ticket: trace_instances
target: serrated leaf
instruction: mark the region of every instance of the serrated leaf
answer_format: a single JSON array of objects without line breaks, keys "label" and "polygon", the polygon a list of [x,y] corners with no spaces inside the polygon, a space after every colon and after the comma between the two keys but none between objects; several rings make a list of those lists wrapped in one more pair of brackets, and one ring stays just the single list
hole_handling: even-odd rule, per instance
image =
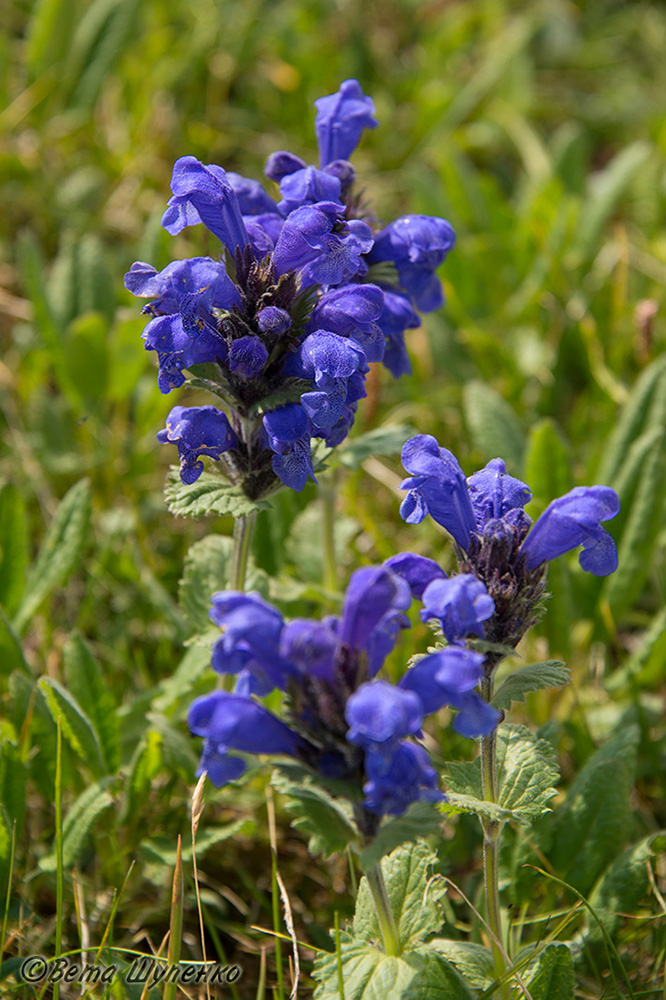
[{"label": "serrated leaf", "polygon": [[275,770],[271,778],[271,784],[286,797],[285,808],[294,818],[291,822],[292,827],[301,830],[309,837],[308,850],[313,855],[322,854],[326,857],[343,850],[349,845],[358,841],[358,832],[354,823],[351,808],[346,801],[333,798],[323,787],[305,774],[298,782],[290,778],[288,768]]},{"label": "serrated leaf", "polygon": [[[396,920],[401,946],[405,950],[424,940],[442,925],[440,900],[445,891],[441,880],[431,881],[437,858],[424,841],[400,846],[380,862],[390,904]],[[353,924],[353,935],[370,943],[381,939],[376,912],[366,876],[360,881]]]},{"label": "serrated leaf", "polygon": [[19,605],[24,586],[29,556],[26,509],[22,496],[12,484],[6,483],[0,491],[0,603],[9,616],[13,615]]},{"label": "serrated leaf", "polygon": [[553,785],[560,779],[554,748],[547,740],[539,739],[525,727],[516,725],[502,725],[497,733],[498,801],[500,806],[523,818],[536,817],[549,810],[549,804],[556,791]]},{"label": "serrated leaf", "polygon": [[98,737],[107,773],[115,773],[119,765],[119,725],[116,706],[109,687],[105,681],[98,663],[88,645],[79,633],[73,633],[63,651],[63,666],[68,689],[86,714]]},{"label": "serrated leaf", "polygon": [[[589,898],[589,902],[602,922],[606,932],[612,936],[624,919],[623,914],[634,914],[649,887],[649,880],[647,866],[651,857],[664,853],[666,849],[666,831],[660,831],[649,835],[617,857],[606,870],[596,884]],[[589,929],[586,936],[587,941],[600,941],[602,936],[600,928],[596,922],[590,921]]]},{"label": "serrated leaf", "polygon": [[336,452],[337,461],[346,468],[353,469],[358,469],[368,457],[375,455],[391,456],[400,454],[405,441],[418,432],[409,424],[387,424],[379,427],[348,440],[343,448]]},{"label": "serrated leaf", "polygon": [[571,951],[565,943],[554,942],[549,944],[540,952],[534,968],[528,973],[523,975],[532,1000],[574,1000],[574,976]]},{"label": "serrated leaf", "polygon": [[570,682],[570,672],[561,661],[553,660],[548,660],[518,668],[507,677],[495,692],[492,701],[494,707],[501,710],[508,710],[514,701],[525,701],[528,694],[545,688],[561,688]]},{"label": "serrated leaf", "polygon": [[91,493],[89,480],[83,479],[73,486],[64,497],[48,530],[36,560],[29,572],[24,591],[23,599],[13,622],[17,634],[22,635],[35,612],[55,587],[61,585],[80,562],[89,535],[91,510]]},{"label": "serrated leaf", "polygon": [[585,764],[570,788],[565,802],[555,810],[551,822],[553,845],[549,858],[558,874],[583,894],[587,894],[601,873],[624,846],[631,820],[630,792],[633,785],[639,731],[636,726],[628,726],[597,750]]},{"label": "serrated leaf", "polygon": [[395,817],[382,825],[371,843],[360,854],[360,864],[362,871],[367,871],[375,866],[381,858],[402,844],[413,841],[439,831],[441,824],[440,815],[434,803],[414,802],[402,816]]},{"label": "serrated leaf", "polygon": [[494,961],[492,953],[489,949],[477,943],[437,938],[429,941],[429,947],[435,950],[454,966],[470,986],[480,989],[484,989],[492,985],[494,981]]},{"label": "serrated leaf", "polygon": [[[396,998],[407,1000],[472,1000],[472,995],[457,972],[436,952],[424,946],[399,957],[389,957],[377,948],[346,934],[341,934],[341,961],[346,1000],[384,1000]],[[338,959],[335,953],[323,953],[317,957],[313,974],[318,983],[313,1000],[340,1000],[338,981]]]},{"label": "serrated leaf", "polygon": [[[71,869],[78,859],[89,835],[98,817],[113,804],[113,799],[106,789],[111,779],[104,778],[84,790],[71,806],[63,822],[63,863],[66,871]],[[39,867],[44,871],[55,871],[56,867],[55,853],[51,853],[40,860]]]},{"label": "serrated leaf", "polygon": [[190,485],[181,482],[178,467],[172,466],[169,472],[164,494],[168,509],[173,515],[194,517],[215,515],[217,516],[230,515],[237,518],[259,510],[268,509],[271,505],[266,499],[253,501],[246,497],[240,487],[230,485],[212,473],[204,472],[195,483]]},{"label": "serrated leaf", "polygon": [[99,776],[108,773],[99,737],[92,722],[73,696],[54,678],[42,677],[38,683],[54,722],[60,717],[63,735],[81,761],[90,766],[94,773]]},{"label": "serrated leaf", "polygon": [[[214,593],[227,589],[229,585],[233,542],[229,536],[209,535],[191,545],[186,555],[183,576],[179,584],[179,604],[193,629],[199,633],[207,631],[211,626],[209,615],[211,608],[211,598]],[[251,557],[249,560],[245,587],[246,591],[258,590],[265,596],[268,589],[268,578],[256,567]]]},{"label": "serrated leaf", "polygon": [[510,819],[525,822],[550,810],[548,804],[555,793],[553,786],[559,777],[553,746],[547,741],[538,738],[523,726],[503,725],[497,731],[496,756],[498,776],[498,800],[495,804],[484,800],[480,756],[473,762],[449,762],[446,766],[447,802],[441,805],[444,812],[473,812],[483,817],[500,822]]},{"label": "serrated leaf", "polygon": [[518,416],[508,403],[496,392],[483,382],[473,380],[465,386],[463,394],[463,404],[465,419],[469,428],[474,444],[488,460],[499,457],[504,459],[510,472],[518,474],[522,469],[525,446],[525,435]]}]

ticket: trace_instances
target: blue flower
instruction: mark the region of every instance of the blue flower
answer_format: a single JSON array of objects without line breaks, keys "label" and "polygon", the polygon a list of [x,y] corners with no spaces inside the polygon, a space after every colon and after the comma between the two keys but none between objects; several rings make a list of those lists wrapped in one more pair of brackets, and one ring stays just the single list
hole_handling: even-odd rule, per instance
[{"label": "blue flower", "polygon": [[212,666],[219,673],[237,675],[236,692],[245,695],[252,693],[264,695],[277,688],[284,689],[293,670],[292,664],[284,659],[279,652],[280,635],[285,624],[282,615],[258,594],[235,591],[222,591],[213,595],[210,616],[212,621],[223,629],[223,634],[213,647]]},{"label": "blue flower", "polygon": [[412,476],[401,483],[401,488],[409,491],[400,508],[400,516],[409,523],[420,523],[429,513],[437,523],[446,528],[463,549],[467,548],[471,534],[477,527],[464,475],[455,456],[445,448],[440,448],[435,438],[430,435],[419,435],[406,442],[402,450],[402,459],[404,467]]},{"label": "blue flower", "polygon": [[448,579],[435,579],[425,587],[422,597],[424,608],[421,612],[421,617],[424,622],[433,619],[437,619],[448,642],[455,642],[473,634],[483,638],[484,634],[483,622],[492,616],[495,610],[495,605],[483,582],[473,574],[458,574]]},{"label": "blue flower", "polygon": [[[291,212],[306,205],[310,205],[320,202],[340,202],[341,183],[338,178],[326,172],[321,171],[312,166],[308,166],[282,177],[280,184],[280,192],[283,198],[278,204],[279,211],[286,217]],[[343,211],[342,203],[338,210]]]},{"label": "blue flower", "polygon": [[522,551],[528,568],[533,570],[542,564],[580,545],[584,546],[579,558],[582,569],[599,576],[605,576],[615,571],[618,565],[616,544],[609,533],[600,527],[600,522],[613,518],[619,513],[620,505],[618,495],[609,487],[597,485],[590,487],[578,487],[561,497],[551,502],[535,524],[522,546]]},{"label": "blue flower", "polygon": [[503,518],[509,511],[524,507],[532,498],[531,492],[525,484],[507,474],[503,459],[493,459],[481,470],[468,479],[467,484],[471,503],[478,529],[482,530],[489,520]]},{"label": "blue flower", "polygon": [[386,339],[386,347],[383,360],[384,364],[395,378],[411,373],[411,363],[405,346],[404,337],[405,331],[410,328],[417,328],[420,324],[420,320],[406,296],[384,289],[384,308],[378,320],[379,325]]},{"label": "blue flower", "polygon": [[377,322],[384,308],[384,294],[378,286],[367,283],[362,284],[350,284],[324,292],[317,302],[308,322],[308,332],[322,330],[352,338],[361,348],[368,362],[381,361],[385,350],[385,336],[381,326]]},{"label": "blue flower", "polygon": [[288,371],[302,378],[311,379],[317,388],[303,393],[301,403],[316,428],[332,428],[342,416],[345,405],[357,399],[356,388],[364,395],[363,385],[353,381],[353,376],[367,372],[367,360],[364,352],[356,341],[324,330],[320,330],[308,335],[302,343],[297,353],[290,359]]},{"label": "blue flower", "polygon": [[309,417],[300,403],[290,403],[277,408],[263,416],[263,426],[267,436],[269,447],[274,453],[272,460],[272,469],[285,485],[300,492],[304,487],[309,476],[316,481],[311,457],[311,426]]},{"label": "blue flower", "polygon": [[167,416],[166,428],[158,433],[157,438],[162,443],[168,442],[177,444],[181,461],[180,474],[183,482],[190,484],[196,481],[203,471],[204,466],[200,456],[206,456],[219,460],[222,453],[237,447],[238,441],[225,414],[213,406],[209,406],[187,408],[180,406],[174,407]]},{"label": "blue flower", "polygon": [[452,645],[420,659],[399,681],[400,689],[411,692],[420,698],[424,714],[431,714],[446,705],[459,710],[452,727],[467,737],[485,736],[496,727],[501,718],[501,713],[486,703],[475,689],[483,676],[484,655],[460,646]]},{"label": "blue flower", "polygon": [[405,580],[409,586],[414,597],[421,599],[424,591],[429,584],[436,580],[447,580],[447,575],[434,560],[411,553],[401,553],[386,560],[385,566]]},{"label": "blue flower", "polygon": [[282,754],[292,756],[298,756],[300,742],[298,736],[285,724],[252,698],[219,690],[195,699],[188,712],[188,724],[191,731],[195,734],[237,751],[256,754]]},{"label": "blue flower", "polygon": [[409,215],[397,219],[376,235],[374,245],[368,257],[371,264],[383,261],[391,261],[397,269],[401,286],[409,295],[419,310],[426,312],[440,308],[444,300],[440,282],[435,272],[455,244],[455,232],[445,219],[420,215]]},{"label": "blue flower", "polygon": [[320,163],[323,167],[335,160],[348,160],[360,140],[363,129],[377,127],[378,123],[374,116],[375,110],[373,101],[364,95],[358,81],[351,79],[341,83],[338,92],[315,100],[317,110],[315,125],[320,156]]},{"label": "blue flower", "polygon": [[232,341],[228,351],[228,365],[230,372],[245,379],[253,379],[259,376],[269,357],[268,351],[260,339],[251,335],[246,335]]},{"label": "blue flower", "polygon": [[364,808],[373,814],[401,816],[414,801],[441,802],[445,797],[438,787],[438,776],[431,763],[428,754],[422,746],[404,740],[395,747],[387,762],[383,755],[368,751],[365,756],[365,769],[367,780],[363,787],[365,795]]},{"label": "blue flower", "polygon": [[202,223],[223,242],[233,257],[237,247],[244,248],[250,241],[241,216],[241,212],[237,197],[222,168],[216,165],[204,165],[192,156],[182,156],[174,165],[171,183],[173,195],[169,200],[167,209],[162,218],[162,225],[172,235],[179,233],[187,226]]}]

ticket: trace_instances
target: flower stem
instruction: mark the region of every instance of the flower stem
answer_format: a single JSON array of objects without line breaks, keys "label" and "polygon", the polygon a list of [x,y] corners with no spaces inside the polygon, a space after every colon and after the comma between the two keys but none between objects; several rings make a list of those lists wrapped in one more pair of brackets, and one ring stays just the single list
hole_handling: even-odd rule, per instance
[{"label": "flower stem", "polygon": [[[502,826],[500,821],[483,818],[482,822],[484,834],[483,857],[484,884],[488,925],[492,935],[492,947],[495,975],[498,980],[506,974],[506,965],[503,953],[497,942],[503,942],[499,889],[499,851]],[[496,752],[496,730],[481,739],[481,766],[484,800],[496,804],[498,796],[498,782]],[[493,683],[492,676],[486,676],[481,683],[482,695],[487,702],[491,702]],[[498,995],[504,1000],[508,995],[508,987],[505,983],[500,988]]]},{"label": "flower stem", "polygon": [[228,589],[240,591],[244,590],[250,551],[251,538],[256,518],[256,511],[236,519],[234,525],[230,580]]},{"label": "flower stem", "polygon": [[375,907],[385,952],[389,956],[399,956],[401,952],[399,933],[394,914],[392,910],[380,865],[378,864],[365,873]]}]

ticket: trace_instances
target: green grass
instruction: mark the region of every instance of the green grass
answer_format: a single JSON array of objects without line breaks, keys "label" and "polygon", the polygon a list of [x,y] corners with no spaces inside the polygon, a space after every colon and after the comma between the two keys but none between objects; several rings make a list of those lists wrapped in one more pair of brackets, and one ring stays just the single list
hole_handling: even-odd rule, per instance
[{"label": "green grass", "polygon": [[[544,915],[569,913],[580,892],[604,918],[612,948],[582,906],[560,936],[579,940],[575,985],[580,998],[625,995],[627,978],[638,998],[662,997],[665,959],[663,842],[653,837],[666,826],[664,798],[665,500],[666,129],[664,125],[666,10],[657,3],[454,1],[326,4],[325,0],[163,3],[152,0],[14,0],[0,40],[0,401],[4,443],[0,461],[0,830],[0,901],[12,870],[4,958],[99,948],[147,952],[158,948],[168,928],[178,835],[183,836],[183,961],[202,957],[187,813],[198,752],[183,720],[191,698],[211,688],[206,648],[184,644],[198,628],[179,590],[187,550],[210,532],[231,536],[232,518],[195,522],[168,514],[161,493],[171,455],[154,440],[173,401],[157,392],[153,359],[143,349],[137,303],[122,288],[122,275],[136,258],[160,265],[198,250],[216,253],[213,239],[193,228],[174,240],[159,228],[173,160],[186,153],[259,178],[267,154],[280,147],[314,159],[313,100],[354,75],[375,100],[381,127],[365,136],[354,163],[380,218],[406,211],[445,215],[459,239],[442,272],[448,305],[407,336],[415,374],[395,382],[384,372],[359,410],[357,432],[397,420],[437,436],[471,472],[501,452],[534,489],[533,514],[572,485],[606,481],[621,493],[623,512],[611,528],[619,543],[621,574],[605,583],[584,576],[575,560],[561,559],[550,570],[551,611],[523,649],[524,661],[566,658],[574,683],[560,692],[534,694],[511,714],[555,744],[563,774],[555,812],[529,834],[509,833],[502,860],[517,948],[542,939]],[[208,792],[197,849],[207,956],[241,964],[240,998],[288,990],[287,942],[278,975],[273,937],[275,887],[263,775],[254,772],[239,788]],[[409,548],[452,563],[451,546],[433,524],[410,528],[397,518],[399,458],[394,452],[337,473],[344,582],[352,568]],[[253,556],[287,615],[317,613],[326,598],[323,567],[313,550],[320,523],[314,486],[300,495],[282,494],[258,517]],[[291,899],[297,939],[333,951],[335,913],[343,926],[354,910],[346,859],[314,862],[277,801],[278,867]],[[441,870],[478,903],[480,839],[472,816],[449,822],[438,848]],[[599,816],[580,826],[580,855],[553,836],[604,774]],[[472,745],[446,728],[443,716],[429,728],[438,763],[472,756]],[[447,934],[464,939],[476,925],[462,898],[452,898]],[[419,626],[387,665],[395,676],[427,633]],[[608,764],[593,755],[631,731],[633,742]],[[56,781],[62,782],[63,823],[55,825]],[[0,988],[7,997],[24,995],[9,977]],[[585,853],[602,858],[598,871],[585,868]],[[74,879],[86,909],[76,915]],[[304,982],[314,954],[302,951]],[[57,877],[60,837],[65,877]]]}]

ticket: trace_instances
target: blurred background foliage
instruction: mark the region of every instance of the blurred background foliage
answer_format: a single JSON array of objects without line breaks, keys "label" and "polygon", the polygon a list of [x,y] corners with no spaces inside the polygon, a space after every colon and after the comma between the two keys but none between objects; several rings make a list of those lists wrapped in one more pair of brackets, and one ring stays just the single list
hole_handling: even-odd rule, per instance
[{"label": "blurred background foliage", "polygon": [[[665,340],[666,204],[666,8],[660,3],[369,0],[362,5],[348,0],[172,0],[9,0],[0,41],[0,390],[4,443],[0,457],[1,691],[6,829],[0,853],[6,860],[10,818],[21,820],[17,870],[33,876],[23,898],[24,933],[37,937],[54,912],[51,854],[56,707],[68,692],[91,724],[103,752],[95,764],[82,737],[65,740],[66,808],[88,788],[81,834],[69,857],[99,914],[107,913],[109,885],[119,889],[131,857],[141,857],[120,911],[127,938],[160,937],[168,921],[169,868],[197,756],[183,721],[190,696],[210,688],[206,646],[182,644],[206,625],[178,591],[187,551],[211,532],[230,535],[231,520],[206,523],[171,518],[163,505],[162,486],[171,455],[154,439],[175,399],[159,395],[152,356],[142,351],[140,309],[122,287],[122,275],[137,258],[161,267],[174,257],[218,252],[213,237],[192,229],[173,240],[159,228],[174,159],[186,153],[257,178],[269,153],[283,147],[314,161],[313,100],[354,76],[375,101],[381,128],[366,134],[354,159],[359,179],[381,220],[406,212],[444,215],[455,227],[459,243],[442,270],[448,303],[407,336],[415,373],[394,383],[385,371],[374,373],[369,398],[360,405],[356,433],[398,422],[433,435],[458,455],[467,474],[498,454],[534,489],[533,514],[573,485],[605,481],[620,492],[624,512],[610,527],[620,546],[621,573],[604,583],[581,573],[574,558],[551,566],[551,611],[523,652],[526,659],[566,658],[574,673],[571,690],[531,696],[523,720],[537,721],[559,750],[565,786],[573,782],[598,744],[634,724],[636,761],[624,784],[632,790],[607,859],[666,825],[664,732],[666,423]],[[224,950],[248,963],[264,939],[249,927],[270,922],[270,870],[262,780],[254,777],[240,791],[211,794],[208,904]],[[433,523],[410,529],[397,518],[400,460],[397,447],[338,469],[340,586],[354,567],[410,548],[451,563],[451,546]],[[283,493],[260,519],[254,545],[256,584],[293,615],[336,604],[324,587],[317,548],[322,515],[312,485],[299,495]],[[343,863],[318,870],[280,813],[282,873],[291,891],[299,933],[316,946],[332,922],[331,891],[342,914],[351,912]],[[637,982],[654,982],[666,945],[662,926],[648,917],[619,924],[622,954]],[[468,851],[480,838],[464,817],[441,848],[443,869],[476,892],[480,879]],[[190,574],[219,588],[228,553],[223,544],[189,552]],[[605,996],[610,973],[592,942],[593,961],[581,964],[581,996]],[[471,754],[471,745],[440,725],[429,736],[441,760]],[[536,891],[542,911],[563,903],[556,886],[522,887],[516,876],[515,906],[525,906]],[[389,667],[398,673],[415,646],[404,638]],[[236,836],[216,849],[221,819]],[[70,554],[54,568],[51,551],[59,544]],[[83,477],[63,514],[57,503]]]}]

